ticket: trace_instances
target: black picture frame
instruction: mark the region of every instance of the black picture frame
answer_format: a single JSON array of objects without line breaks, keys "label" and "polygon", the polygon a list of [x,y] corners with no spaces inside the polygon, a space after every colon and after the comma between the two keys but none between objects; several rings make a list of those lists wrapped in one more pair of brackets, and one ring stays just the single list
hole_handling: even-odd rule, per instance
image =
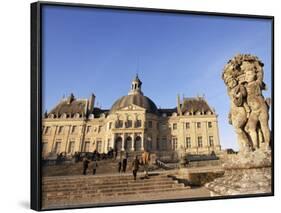
[{"label": "black picture frame", "polygon": [[42,209],[41,200],[42,202],[42,192],[41,185],[42,187],[41,154],[41,147],[42,111],[42,53],[41,55],[42,47],[42,7],[48,5],[68,7],[97,8],[121,10],[155,12],[168,13],[203,15],[221,17],[230,17],[249,18],[270,20],[272,24],[271,35],[272,33],[271,44],[272,53],[271,70],[271,76],[272,88],[271,92],[272,96],[271,114],[272,148],[272,188],[271,193],[259,194],[253,194],[229,196],[224,196],[200,198],[190,198],[167,200],[146,201],[146,202],[141,201],[132,203],[116,203],[104,205],[92,205],[73,207],[66,207],[67,209],[86,208],[91,207],[114,206],[161,203],[210,200],[225,199],[257,197],[266,196],[274,196],[274,115],[274,16],[226,13],[180,10],[170,9],[149,8],[133,7],[107,5],[98,5],[75,3],[39,2],[31,3],[31,104],[31,157],[30,155],[31,163],[31,180],[30,184],[31,188],[31,209],[39,211],[44,210],[54,210],[57,208]]}]

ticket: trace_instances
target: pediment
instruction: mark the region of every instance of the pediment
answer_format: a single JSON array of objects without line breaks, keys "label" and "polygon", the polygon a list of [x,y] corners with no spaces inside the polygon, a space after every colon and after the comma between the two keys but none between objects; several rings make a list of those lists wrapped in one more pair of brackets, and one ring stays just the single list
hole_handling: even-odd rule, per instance
[{"label": "pediment", "polygon": [[134,104],[131,104],[127,106],[120,109],[119,111],[145,111],[146,109],[142,107],[138,106]]}]

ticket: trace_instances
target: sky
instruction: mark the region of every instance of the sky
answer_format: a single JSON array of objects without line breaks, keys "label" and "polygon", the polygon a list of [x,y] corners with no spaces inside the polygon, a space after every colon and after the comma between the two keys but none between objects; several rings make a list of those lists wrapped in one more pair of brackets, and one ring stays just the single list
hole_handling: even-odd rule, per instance
[{"label": "sky", "polygon": [[230,107],[225,85],[221,77],[224,65],[234,56],[238,53],[249,53],[257,56],[264,62],[264,81],[269,89],[263,93],[265,97],[271,97],[271,24],[270,20],[252,18],[244,18],[200,15],[174,14],[168,13],[118,10],[44,5],[42,16],[42,38],[43,110],[51,110],[63,97],[73,93],[78,98],[88,98],[92,92],[96,97],[96,105],[109,110],[113,103],[120,97],[125,95],[129,92],[132,80],[137,72],[142,82],[142,90],[158,107],[165,108],[175,107],[177,103],[177,93],[182,97],[193,97],[204,95],[210,106],[215,108],[219,121],[220,142],[223,148],[232,148],[237,150],[238,146],[233,128],[228,122],[228,114]]}]

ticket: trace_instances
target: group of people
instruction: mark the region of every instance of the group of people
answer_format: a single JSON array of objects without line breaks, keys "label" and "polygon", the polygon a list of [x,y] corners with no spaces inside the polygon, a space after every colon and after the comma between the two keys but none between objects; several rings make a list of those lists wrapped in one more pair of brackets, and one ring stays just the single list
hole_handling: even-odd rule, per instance
[{"label": "group of people", "polygon": [[[85,157],[83,160],[83,175],[86,175],[87,173],[87,172],[89,165],[90,162],[88,158]],[[98,164],[96,160],[95,159],[93,163],[93,167],[92,174],[95,175],[96,173],[96,169],[97,171]]]},{"label": "group of people", "polygon": [[[140,160],[138,156],[136,156],[132,163],[132,171],[134,179],[135,181],[137,178],[137,174],[141,165],[143,166],[145,174],[145,178],[148,178],[148,169],[150,158],[150,156],[148,152],[144,151],[141,156],[141,158]],[[127,154],[124,159],[121,158],[119,162],[118,163],[118,172],[121,173],[121,172],[126,173],[128,158]],[[83,175],[86,175],[90,162],[90,160],[89,159],[85,157],[83,160]],[[93,162],[92,169],[93,167],[92,174],[94,175],[96,174],[98,166],[98,164],[96,160],[94,160]]]},{"label": "group of people", "polygon": [[127,168],[127,158],[122,159],[124,160],[120,159],[120,161],[118,163],[118,172],[121,173],[121,172],[125,173]]}]

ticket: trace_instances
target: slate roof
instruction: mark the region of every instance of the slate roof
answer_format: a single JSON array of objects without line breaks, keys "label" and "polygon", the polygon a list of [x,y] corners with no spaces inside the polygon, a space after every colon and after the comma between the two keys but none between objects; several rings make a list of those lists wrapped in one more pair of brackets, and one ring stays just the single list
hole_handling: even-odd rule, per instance
[{"label": "slate roof", "polygon": [[84,117],[87,112],[87,100],[85,99],[75,99],[73,95],[72,95],[66,99],[61,100],[58,105],[55,106],[48,114],[48,115],[53,114],[56,116],[54,117],[59,117],[63,114],[65,113],[67,116],[68,117],[72,117],[77,113],[81,114],[79,115]]},{"label": "slate roof", "polygon": [[130,95],[124,96],[118,99],[112,106],[110,112],[111,113],[115,112],[115,111],[130,105],[133,104],[141,107],[146,109],[148,111],[146,112],[158,114],[158,110],[155,104],[152,100],[145,96],[141,94],[134,94]]},{"label": "slate roof", "polygon": [[212,112],[214,112],[213,111],[208,104],[204,98],[200,97],[197,97],[193,98],[185,98],[183,99],[183,103],[181,105],[181,110],[183,114],[187,112],[192,113],[201,112],[205,113],[209,111]]}]

